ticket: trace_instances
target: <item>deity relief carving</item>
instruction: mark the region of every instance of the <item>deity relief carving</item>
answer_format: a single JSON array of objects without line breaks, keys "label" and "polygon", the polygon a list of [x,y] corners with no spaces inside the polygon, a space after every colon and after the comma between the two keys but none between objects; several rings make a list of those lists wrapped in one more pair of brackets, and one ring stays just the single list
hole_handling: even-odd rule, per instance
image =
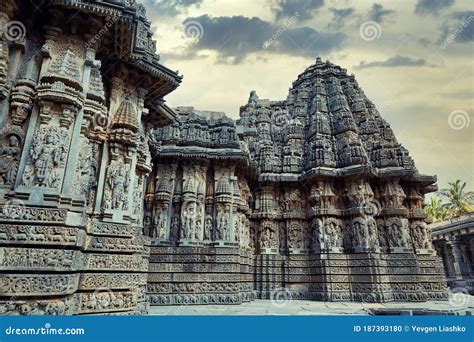
[{"label": "deity relief carving", "polygon": [[263,248],[277,248],[277,242],[278,244],[276,237],[275,226],[273,222],[271,221],[266,221],[268,220],[264,221],[260,224],[260,247]]},{"label": "deity relief carving", "polygon": [[73,186],[74,191],[75,195],[80,195],[87,196],[91,188],[96,185],[97,162],[93,156],[92,146],[90,144],[87,138],[81,136],[79,144],[79,154],[76,172],[76,181]]},{"label": "deity relief carving", "polygon": [[19,137],[14,134],[6,135],[1,147],[0,148],[0,184],[12,185],[15,183],[16,177],[18,170],[18,164],[20,159],[21,153],[21,141]]},{"label": "deity relief carving", "polygon": [[230,239],[230,234],[228,214],[227,209],[223,207],[222,206],[219,210],[217,217],[217,226],[215,236],[215,240],[222,240],[229,241]]},{"label": "deity relief carving", "polygon": [[314,251],[315,251],[319,250],[324,242],[324,240],[323,221],[321,219],[315,218],[314,218],[311,225],[312,227],[312,247]]},{"label": "deity relief carving", "polygon": [[404,219],[396,218],[389,218],[386,222],[386,228],[388,232],[387,236],[388,238],[388,242],[390,247],[402,247],[407,248],[407,237],[406,237],[408,226],[408,220]]},{"label": "deity relief carving", "polygon": [[68,134],[66,130],[55,126],[41,126],[36,135],[34,137],[29,152],[27,164],[23,177],[23,185],[28,186],[36,186],[54,188],[58,188],[62,177],[61,172],[65,162],[68,150],[67,144],[68,140]]},{"label": "deity relief carving", "polygon": [[369,246],[369,242],[367,222],[364,218],[358,218],[352,220],[353,232],[353,237],[352,246],[355,247],[361,247],[366,248]]},{"label": "deity relief carving", "polygon": [[288,228],[289,232],[288,233],[288,237],[289,247],[295,249],[303,249],[307,248],[310,241],[309,237],[307,235],[306,228],[302,222],[295,222],[290,224]]},{"label": "deity relief carving", "polygon": [[181,224],[181,228],[180,235],[181,239],[193,239],[194,235],[195,225],[196,221],[196,202],[190,201],[183,203],[182,207]]},{"label": "deity relief carving", "polygon": [[332,218],[328,218],[324,223],[324,246],[327,248],[338,248],[342,247],[343,238],[342,234],[342,230],[341,223],[337,220]]},{"label": "deity relief carving", "polygon": [[211,215],[207,215],[205,219],[204,228],[204,235],[203,239],[206,241],[207,240],[211,240],[212,228],[212,217]]},{"label": "deity relief carving", "polygon": [[180,226],[179,215],[175,214],[175,216],[174,214],[171,221],[170,234],[170,240],[173,241],[177,241],[179,240],[180,230]]},{"label": "deity relief carving", "polygon": [[125,164],[122,159],[116,159],[111,162],[108,168],[107,173],[107,177],[105,190],[104,197],[104,209],[121,210],[128,210],[128,195],[129,177],[128,168]]},{"label": "deity relief carving", "polygon": [[155,209],[153,223],[153,230],[152,237],[154,237],[160,239],[165,239],[167,234],[167,225],[168,209],[168,205],[166,204],[162,204]]},{"label": "deity relief carving", "polygon": [[410,227],[413,243],[415,249],[431,249],[433,248],[429,232],[424,222],[413,222]]},{"label": "deity relief carving", "polygon": [[379,247],[379,235],[377,227],[377,222],[371,217],[366,218],[368,233],[368,247],[371,248],[375,248]]},{"label": "deity relief carving", "polygon": [[135,178],[135,185],[133,195],[133,213],[137,218],[139,222],[141,218],[143,210],[143,194],[144,190],[143,183],[144,176],[138,174]]}]

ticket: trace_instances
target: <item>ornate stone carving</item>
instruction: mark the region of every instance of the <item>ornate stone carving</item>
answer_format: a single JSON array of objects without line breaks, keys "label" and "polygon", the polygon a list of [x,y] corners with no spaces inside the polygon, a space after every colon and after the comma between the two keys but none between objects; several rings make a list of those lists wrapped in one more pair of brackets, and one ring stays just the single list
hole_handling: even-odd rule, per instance
[{"label": "ornate stone carving", "polygon": [[79,146],[79,154],[77,167],[76,172],[76,181],[74,184],[74,191],[75,195],[87,197],[92,186],[96,186],[97,163],[93,156],[92,147],[89,142],[87,138],[81,136]]},{"label": "ornate stone carving", "polygon": [[68,133],[63,129],[53,126],[42,126],[34,137],[29,151],[27,167],[23,176],[23,185],[28,186],[36,186],[54,188],[59,188],[62,177],[62,169],[66,160],[68,149],[67,145],[68,137]]},{"label": "ornate stone carving", "polygon": [[107,171],[107,179],[104,197],[104,209],[121,210],[127,210],[128,206],[128,194],[129,176],[127,167],[121,159],[113,160],[110,164]]},{"label": "ornate stone carving", "polygon": [[18,165],[21,153],[21,140],[16,134],[10,134],[5,136],[4,140],[0,148],[0,184],[14,185],[16,178],[18,170]]}]

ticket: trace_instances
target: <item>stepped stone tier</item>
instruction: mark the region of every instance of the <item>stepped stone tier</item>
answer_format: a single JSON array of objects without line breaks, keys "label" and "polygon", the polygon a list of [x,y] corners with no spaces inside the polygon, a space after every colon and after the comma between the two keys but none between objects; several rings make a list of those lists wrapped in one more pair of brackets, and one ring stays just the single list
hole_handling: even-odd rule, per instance
[{"label": "stepped stone tier", "polygon": [[423,195],[435,188],[435,177],[419,175],[406,149],[397,142],[391,129],[346,70],[319,59],[296,79],[285,101],[261,100],[253,91],[237,122],[220,113],[198,111],[191,107],[168,108],[163,98],[179,86],[182,77],[160,64],[143,6],[134,1],[28,0],[0,2],[0,313],[12,315],[55,314],[144,314],[148,305],[210,304],[237,304],[257,298],[287,297],[320,300],[390,301],[419,301],[448,298],[442,263],[433,250],[423,211]]}]

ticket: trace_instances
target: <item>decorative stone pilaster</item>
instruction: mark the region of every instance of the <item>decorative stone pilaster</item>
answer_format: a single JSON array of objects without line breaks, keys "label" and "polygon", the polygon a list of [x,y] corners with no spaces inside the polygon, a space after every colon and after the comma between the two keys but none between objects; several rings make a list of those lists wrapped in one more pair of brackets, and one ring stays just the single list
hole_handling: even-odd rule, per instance
[{"label": "decorative stone pilaster", "polygon": [[380,206],[374,199],[374,194],[367,180],[363,179],[359,179],[350,182],[347,188],[347,199],[348,197],[350,207],[346,210],[351,215],[350,222],[353,231],[344,233],[351,235],[351,246],[356,253],[362,252],[377,251],[379,250],[379,241],[377,231],[377,224],[374,217],[380,212]]},{"label": "decorative stone pilaster", "polygon": [[404,253],[413,251],[413,246],[410,239],[410,227],[408,218],[409,210],[405,207],[404,203],[406,196],[403,189],[397,180],[388,180],[380,185],[380,196],[381,208],[380,217],[384,217],[384,227],[390,252],[395,253]]},{"label": "decorative stone pilaster", "polygon": [[233,208],[233,185],[234,181],[233,176],[233,170],[229,168],[223,167],[222,169],[216,172],[214,181],[215,185],[215,192],[214,209],[216,221],[213,240],[215,245],[222,246],[230,246],[235,244],[232,240],[234,227],[233,226],[234,213]]},{"label": "decorative stone pilaster", "polygon": [[325,180],[318,180],[313,183],[311,187],[309,199],[310,207],[310,212],[312,220],[312,240],[314,252],[329,252],[338,253],[342,252],[345,244],[344,237],[348,235],[342,230],[342,221],[340,217],[340,210],[336,208],[336,196],[334,186],[332,180],[329,179]]}]

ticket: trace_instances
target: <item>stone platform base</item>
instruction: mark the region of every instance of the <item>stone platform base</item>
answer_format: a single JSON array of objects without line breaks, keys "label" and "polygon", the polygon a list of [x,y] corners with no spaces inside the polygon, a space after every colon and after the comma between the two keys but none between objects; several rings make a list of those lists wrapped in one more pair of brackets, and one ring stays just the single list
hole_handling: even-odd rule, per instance
[{"label": "stone platform base", "polygon": [[250,251],[243,251],[238,248],[220,247],[161,247],[151,247],[151,251],[147,291],[147,298],[150,306],[163,305],[238,304],[256,299],[270,299],[283,300],[287,298],[302,300],[329,301],[352,301],[370,303],[398,301],[422,302],[432,300],[448,300],[448,295],[442,263],[438,257],[430,254],[396,253],[351,253],[293,254],[288,255],[270,254],[253,255]]},{"label": "stone platform base", "polygon": [[232,247],[214,247],[210,246],[200,247],[163,247],[151,247],[151,251],[147,289],[146,294],[150,306],[159,305],[222,304],[239,304],[256,299],[253,282],[253,271],[251,253]]}]

